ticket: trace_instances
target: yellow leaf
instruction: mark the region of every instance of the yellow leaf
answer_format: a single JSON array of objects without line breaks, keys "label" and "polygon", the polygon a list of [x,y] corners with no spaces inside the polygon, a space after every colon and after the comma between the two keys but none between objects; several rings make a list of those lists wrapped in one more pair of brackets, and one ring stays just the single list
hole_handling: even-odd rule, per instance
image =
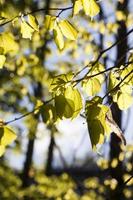
[{"label": "yellow leaf", "polygon": [[101,86],[100,81],[96,78],[92,78],[87,81],[83,83],[83,88],[85,89],[86,93],[90,95],[90,96],[94,96],[96,94],[101,90]]},{"label": "yellow leaf", "polygon": [[59,26],[62,32],[65,37],[71,40],[76,40],[77,39],[77,35],[78,35],[77,31],[73,26],[71,23],[66,20],[63,20],[59,22]]},{"label": "yellow leaf", "polygon": [[74,87],[68,86],[65,91],[65,94],[64,94],[67,101],[69,101],[73,102],[73,113],[72,118],[73,120],[76,116],[77,118],[77,116],[80,112],[83,106],[82,103],[82,99],[80,94],[78,90],[73,88]]},{"label": "yellow leaf", "polygon": [[33,15],[29,14],[28,17],[28,21],[30,25],[34,30],[39,31],[39,27],[38,23],[36,19]]},{"label": "yellow leaf", "polygon": [[21,33],[23,38],[27,38],[31,39],[32,35],[34,31],[34,29],[29,26],[28,23],[24,22],[26,21],[21,21]]},{"label": "yellow leaf", "polygon": [[5,126],[1,126],[0,129],[0,156],[2,156],[3,155],[5,151],[5,147],[13,142],[16,138],[17,137],[15,133],[9,128]]},{"label": "yellow leaf", "polygon": [[0,69],[3,68],[4,62],[5,64],[6,57],[4,55],[0,55]]},{"label": "yellow leaf", "polygon": [[117,103],[120,109],[123,110],[128,109],[133,103],[133,98],[130,94],[126,93],[119,93],[118,96]]},{"label": "yellow leaf", "polygon": [[82,7],[82,3],[81,0],[75,0],[74,5],[73,11],[73,15],[74,15],[78,14]]},{"label": "yellow leaf", "polygon": [[6,146],[12,143],[16,138],[17,137],[15,133],[9,128],[5,126],[4,126],[0,128],[0,145]]},{"label": "yellow leaf", "polygon": [[55,16],[46,15],[45,18],[45,25],[46,29],[51,31],[52,30],[53,30],[55,26],[55,22],[56,18]]},{"label": "yellow leaf", "polygon": [[15,42],[13,35],[10,33],[7,32],[3,34],[0,34],[0,46],[3,50],[3,54],[4,52],[5,54],[9,52],[13,52],[11,51],[16,52],[17,52],[19,47],[18,46],[17,42]]},{"label": "yellow leaf", "polygon": [[64,48],[64,40],[63,35],[59,26],[57,24],[54,28],[54,39],[56,44],[60,51],[61,50]]},{"label": "yellow leaf", "polygon": [[97,15],[100,11],[99,5],[97,4],[95,0],[82,0],[83,7],[86,15],[88,15],[92,18]]}]

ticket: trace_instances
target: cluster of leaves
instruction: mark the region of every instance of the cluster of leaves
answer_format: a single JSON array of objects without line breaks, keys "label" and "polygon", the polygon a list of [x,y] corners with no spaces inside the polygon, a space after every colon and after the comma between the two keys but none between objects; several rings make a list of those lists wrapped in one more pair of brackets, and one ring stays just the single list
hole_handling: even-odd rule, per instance
[{"label": "cluster of leaves", "polygon": [[[11,86],[15,88],[15,95],[8,95],[9,93],[13,93],[11,89],[5,92],[1,91],[2,95],[2,100],[9,99],[9,96],[12,97],[8,103],[14,106],[17,111],[22,109],[16,109],[16,100],[21,106],[22,104],[21,100],[26,97],[31,104],[37,108],[36,102],[38,100],[30,94],[31,87],[28,88],[28,84],[35,85],[39,82],[42,82],[43,88],[47,88],[48,96],[53,96],[50,102],[46,104],[44,101],[40,101],[38,110],[42,117],[44,123],[49,124],[55,123],[65,118],[74,119],[80,114],[83,109],[84,102],[84,90],[89,97],[85,104],[85,113],[92,145],[94,149],[97,144],[102,144],[106,135],[113,131],[111,126],[107,123],[106,118],[108,111],[111,112],[109,108],[103,104],[103,99],[108,95],[112,96],[113,101],[116,102],[121,110],[129,108],[133,102],[132,95],[133,78],[132,73],[133,71],[132,56],[130,56],[128,62],[130,63],[119,68],[115,67],[111,70],[106,70],[105,66],[96,59],[97,62],[90,62],[85,69],[88,71],[83,78],[77,79],[82,71],[77,71],[80,73],[67,73],[56,76],[53,77],[54,71],[51,77],[51,73],[42,67],[43,63],[41,59],[39,48],[41,48],[44,39],[44,34],[48,36],[51,41],[51,34],[48,33],[52,31],[52,36],[60,52],[64,50],[66,45],[72,46],[71,43],[78,46],[78,40],[76,44],[76,41],[79,35],[82,44],[83,40],[88,44],[86,51],[90,51],[90,47],[87,41],[88,41],[88,37],[92,43],[92,45],[95,49],[98,52],[92,35],[82,28],[75,28],[75,26],[70,23],[69,19],[61,19],[60,15],[66,8],[60,10],[59,15],[47,15],[44,17],[43,26],[39,26],[37,18],[32,11],[27,14],[21,14],[11,20],[11,28],[3,31],[0,35],[0,66],[2,74],[6,67],[8,71],[9,77],[13,76],[13,81],[8,80],[6,76],[6,80],[10,81],[9,83],[13,82]],[[83,8],[85,15],[89,15],[92,20],[100,11],[99,5],[96,0],[73,0],[72,15],[74,16],[80,14],[80,10]],[[108,93],[102,98],[97,96],[101,90],[102,86],[105,82],[105,77],[107,80]],[[108,29],[109,33],[116,33],[118,27],[113,27],[110,22]],[[99,29],[101,34],[104,34],[106,30],[106,25],[102,22]],[[5,126],[1,129],[2,134],[6,132],[12,132]],[[1,143],[2,148],[13,141],[11,133],[11,140],[6,143]],[[89,24],[90,27],[97,26],[98,22],[96,24],[91,20]],[[69,56],[73,55],[75,46],[69,50]],[[117,13],[117,19],[125,18],[121,13]],[[77,90],[76,85],[81,82],[81,88]],[[22,95],[19,93],[21,88]],[[18,37],[20,32],[22,36]],[[49,55],[51,50],[48,49]],[[14,60],[16,61],[14,67]],[[30,112],[33,114],[37,112]],[[75,54],[73,57],[78,55]],[[5,87],[4,83],[2,86]]]},{"label": "cluster of leaves", "polygon": [[[22,183],[19,175],[16,175],[13,170],[9,169],[9,166],[1,165],[0,168],[0,199],[18,199],[22,200],[26,198],[29,199],[50,199],[48,200],[54,199],[58,200],[62,199],[65,200],[69,199],[78,200],[95,199],[104,200],[109,194],[109,192],[114,192],[114,191],[118,184],[117,180],[113,178],[105,176],[101,177],[89,177],[79,183],[82,184],[83,191],[82,195],[78,194],[78,186],[76,182],[66,173],[59,176],[54,175],[49,177],[45,176],[43,171],[36,169],[31,168],[30,173],[31,185],[25,189],[21,187]],[[128,180],[132,173],[133,168],[132,163],[132,158],[133,146],[131,145],[123,149],[118,158],[114,158],[111,162],[103,158],[99,158],[97,161],[97,165],[103,174],[110,168],[108,167],[116,168],[119,162],[119,161],[123,161],[124,167],[124,171],[123,178],[124,182]],[[125,199],[131,200],[133,197],[132,189],[133,185],[133,180],[130,180],[125,187],[124,191]]]}]

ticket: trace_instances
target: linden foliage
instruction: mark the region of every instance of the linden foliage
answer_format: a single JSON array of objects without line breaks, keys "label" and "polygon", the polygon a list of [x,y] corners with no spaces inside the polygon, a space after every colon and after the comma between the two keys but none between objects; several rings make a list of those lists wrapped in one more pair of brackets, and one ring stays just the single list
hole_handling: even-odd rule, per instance
[{"label": "linden foliage", "polygon": [[[117,33],[118,25],[109,21],[106,25],[104,21],[92,20],[100,11],[99,2],[95,0],[74,0],[71,12],[71,16],[62,17],[63,10],[55,10],[51,11],[45,17],[43,13],[30,11],[26,13],[21,11],[21,15],[19,9],[15,8],[10,4],[9,8],[13,10],[13,19],[8,11],[7,7],[2,6],[0,23],[3,28],[0,34],[0,74],[1,86],[0,91],[2,107],[1,108],[5,113],[10,111],[14,113],[26,113],[30,111],[28,105],[32,105],[32,107],[37,108],[37,99],[40,101],[39,107],[34,114],[40,114],[43,120],[47,125],[56,123],[60,120],[68,118],[71,120],[82,114],[85,104],[85,113],[90,137],[93,149],[98,144],[102,144],[106,135],[108,135],[112,130],[106,122],[106,115],[110,108],[103,104],[104,98],[100,97],[99,93],[105,85],[105,79],[107,82],[108,95],[112,97],[113,101],[116,102],[121,110],[129,108],[133,102],[132,92],[133,82],[133,73],[132,54],[131,52],[128,61],[130,64],[124,65],[119,68],[115,67],[111,70],[106,71],[106,67],[99,61],[95,62],[100,50],[93,35],[93,31],[102,34],[110,35]],[[1,133],[0,156],[5,151],[5,147],[17,138],[13,131],[7,127],[3,123],[1,129]],[[124,14],[120,12],[116,14],[117,21],[121,19],[126,20],[127,27],[130,28],[133,17],[130,15],[125,18]],[[86,65],[87,74],[82,78],[81,68],[87,64],[89,58],[89,64]],[[41,84],[42,90],[40,97],[37,88],[37,83]],[[48,44],[45,50],[45,56],[44,55],[45,41],[48,40]],[[26,126],[32,128],[32,124],[25,122]],[[51,98],[50,102],[45,105],[44,101]],[[46,65],[44,69],[44,63],[43,56],[46,57],[45,63]],[[85,101],[85,92],[89,100]],[[57,47],[51,44],[53,40]],[[84,10],[83,14],[80,10]],[[74,24],[70,22],[74,20]],[[80,83],[80,87],[76,86]],[[48,64],[47,60],[51,61]],[[52,60],[55,61],[53,65]],[[3,25],[5,22],[6,26]],[[61,61],[61,56],[63,57]],[[54,69],[52,68],[54,64]]]},{"label": "linden foliage", "polygon": [[[59,176],[50,176],[48,177],[44,175],[44,171],[38,170],[32,168],[29,172],[32,172],[30,177],[32,181],[33,179],[32,174],[34,174],[34,178],[35,184],[33,184],[27,188],[21,188],[22,182],[20,175],[15,172],[5,165],[1,164],[0,169],[0,199],[8,199],[13,200],[15,199],[24,200],[25,198],[30,199],[52,199],[61,200],[61,199],[65,200],[69,199],[76,200],[85,200],[85,199],[89,200],[93,199],[104,200],[108,195],[110,190],[114,191],[118,185],[117,180],[109,176],[103,176],[101,182],[101,177],[93,177],[93,176],[83,180],[82,183],[83,190],[83,194],[81,195],[77,193],[79,187],[76,181],[67,174],[65,173]],[[120,153],[118,158],[114,158],[111,163],[106,159],[102,157],[98,158],[95,165],[94,164],[92,159],[93,166],[96,166],[102,171],[107,170],[111,166],[112,168],[116,168],[120,161],[124,161],[123,164],[124,168],[123,179],[125,181],[131,177],[133,168],[132,163],[132,158],[133,146],[129,145]],[[133,185],[133,180],[131,179],[124,190],[125,199],[132,199],[133,197],[132,189]],[[89,167],[90,165],[92,163],[89,163]]]}]

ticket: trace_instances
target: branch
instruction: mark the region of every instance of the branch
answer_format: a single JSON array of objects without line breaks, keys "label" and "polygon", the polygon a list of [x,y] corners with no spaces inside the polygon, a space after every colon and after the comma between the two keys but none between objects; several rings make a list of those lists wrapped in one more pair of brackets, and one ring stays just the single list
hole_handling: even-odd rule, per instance
[{"label": "branch", "polygon": [[[124,37],[120,39],[115,42],[109,47],[101,51],[95,61],[93,61],[91,66],[93,67],[82,77],[82,78],[77,80],[76,83],[77,81],[76,85],[77,84],[86,78],[87,76],[90,72],[90,70],[91,72],[94,66],[95,66],[102,56],[102,55],[117,45],[123,42],[127,37],[129,35],[133,32],[133,28],[129,31],[128,31]],[[75,77],[79,74],[89,66],[89,65],[90,64],[86,65],[83,69],[76,73]]]},{"label": "branch", "polygon": [[[92,78],[101,74],[103,74],[107,72],[112,70],[113,69],[118,68],[115,64],[115,66],[109,68],[95,74],[93,74],[89,76],[83,77],[72,82],[76,82],[77,83],[73,86],[76,86],[77,84],[78,83],[83,80],[87,79]],[[132,61],[130,62],[128,62],[124,63],[123,67],[125,64],[125,67],[129,67],[127,66],[133,63]],[[123,70],[123,69],[122,68],[122,70]],[[90,72],[90,71],[89,70],[89,72]],[[88,72],[87,71],[87,73],[88,73]]]},{"label": "branch", "polygon": [[104,97],[101,99],[104,99],[106,97],[115,90],[120,87],[120,86],[124,81],[126,79],[133,73],[133,70],[131,70],[131,72],[126,75],[116,86],[106,93]]},{"label": "branch", "polygon": [[[7,125],[14,122],[24,118],[27,116],[29,116],[29,115],[34,113],[34,112],[38,110],[43,106],[41,105],[37,107],[33,109],[33,110],[22,115],[13,119],[14,120],[10,120],[6,122],[4,122],[4,125]],[[43,102],[43,105],[47,105],[49,103],[53,100],[53,98],[45,102]]]},{"label": "branch", "polygon": [[125,186],[133,177],[133,175],[127,179],[124,183]]},{"label": "branch", "polygon": [[[58,15],[56,16],[59,17],[60,16],[62,12],[73,9],[73,6],[68,6],[70,7],[62,8],[50,8],[47,10],[54,11],[60,11]],[[37,9],[30,12],[24,13],[23,12],[23,16],[28,16],[26,15],[33,14],[39,12],[46,11],[46,8],[39,8],[41,9]],[[0,27],[12,22],[14,20],[18,18],[21,18],[22,13],[20,16],[20,14],[11,19],[1,24],[0,23]]]}]

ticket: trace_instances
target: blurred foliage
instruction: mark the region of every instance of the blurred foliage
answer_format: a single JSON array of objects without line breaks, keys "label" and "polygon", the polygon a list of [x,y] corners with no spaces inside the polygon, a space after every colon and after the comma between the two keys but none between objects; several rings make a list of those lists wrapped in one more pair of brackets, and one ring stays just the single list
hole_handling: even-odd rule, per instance
[{"label": "blurred foliage", "polygon": [[[78,179],[73,175],[69,175],[66,173],[59,175],[46,176],[43,171],[33,168],[29,171],[30,181],[30,185],[26,188],[22,188],[21,176],[20,173],[11,170],[9,166],[5,165],[0,165],[0,199],[21,200],[29,199],[32,200],[42,199],[51,200],[105,200],[109,194],[110,190],[114,191],[117,185],[116,179],[112,178],[108,175],[109,171],[108,172],[109,166],[109,161],[103,158],[99,158],[97,161],[97,165],[103,174],[98,176],[99,177],[79,178]],[[122,160],[124,164],[124,170],[125,172],[123,176],[124,181],[127,181],[131,177],[133,170],[132,162],[133,158],[133,153],[132,146],[127,146],[127,148],[123,150],[119,158],[112,162],[112,167],[114,168],[117,166],[118,160]],[[125,200],[132,200],[133,196],[133,178],[125,185],[124,190]]]}]

